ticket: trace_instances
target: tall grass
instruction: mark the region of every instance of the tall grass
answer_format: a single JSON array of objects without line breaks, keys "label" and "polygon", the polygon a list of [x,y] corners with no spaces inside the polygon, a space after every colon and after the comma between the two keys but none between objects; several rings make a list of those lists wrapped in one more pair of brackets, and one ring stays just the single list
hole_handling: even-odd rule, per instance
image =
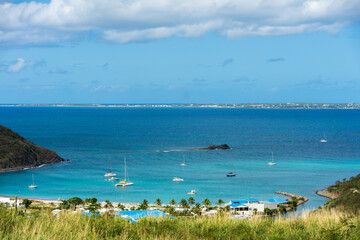
[{"label": "tall grass", "polygon": [[42,211],[38,217],[30,217],[14,216],[13,212],[8,210],[0,210],[0,239],[322,239],[360,239],[360,216],[356,216],[333,210],[306,214],[299,218],[288,219],[284,218],[256,218],[241,220],[227,219],[227,216],[201,217],[183,217],[174,219],[170,218],[147,218],[141,219],[138,223],[133,224],[121,218],[112,216],[107,216],[89,217],[78,214],[64,213],[57,217],[54,216],[49,212]]}]

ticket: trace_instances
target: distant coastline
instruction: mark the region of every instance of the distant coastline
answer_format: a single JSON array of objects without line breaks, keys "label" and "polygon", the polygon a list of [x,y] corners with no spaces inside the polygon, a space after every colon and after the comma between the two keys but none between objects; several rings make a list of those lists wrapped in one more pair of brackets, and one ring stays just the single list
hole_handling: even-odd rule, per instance
[{"label": "distant coastline", "polygon": [[204,104],[0,104],[0,107],[84,107],[107,108],[228,108],[251,109],[360,109],[360,103],[296,103],[288,102],[286,103],[254,103],[232,104],[218,104],[214,103]]}]

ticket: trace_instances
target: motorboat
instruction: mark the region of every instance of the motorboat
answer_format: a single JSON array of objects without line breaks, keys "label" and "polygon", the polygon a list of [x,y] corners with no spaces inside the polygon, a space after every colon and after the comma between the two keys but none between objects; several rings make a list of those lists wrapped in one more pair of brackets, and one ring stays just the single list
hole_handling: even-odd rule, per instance
[{"label": "motorboat", "polygon": [[184,179],[176,177],[174,177],[172,181],[177,182],[183,182],[184,180]]},{"label": "motorboat", "polygon": [[117,175],[111,171],[107,171],[105,175],[103,176],[106,177],[114,177]]},{"label": "motorboat", "polygon": [[196,190],[192,190],[186,194],[192,194],[193,195],[197,194]]}]

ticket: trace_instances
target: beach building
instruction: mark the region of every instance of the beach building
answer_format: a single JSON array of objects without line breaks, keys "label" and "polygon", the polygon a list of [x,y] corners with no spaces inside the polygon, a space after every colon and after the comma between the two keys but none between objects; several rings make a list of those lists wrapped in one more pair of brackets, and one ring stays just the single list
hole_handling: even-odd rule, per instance
[{"label": "beach building", "polygon": [[280,203],[281,204],[288,202],[280,198],[274,197],[276,198],[272,198],[267,201],[261,201],[255,198],[250,198],[238,200],[232,200],[227,204],[225,205],[229,205],[230,209],[231,212],[235,212],[240,215],[249,216],[254,214],[254,211],[260,212],[264,212],[266,208],[271,209],[269,210],[277,209]]}]

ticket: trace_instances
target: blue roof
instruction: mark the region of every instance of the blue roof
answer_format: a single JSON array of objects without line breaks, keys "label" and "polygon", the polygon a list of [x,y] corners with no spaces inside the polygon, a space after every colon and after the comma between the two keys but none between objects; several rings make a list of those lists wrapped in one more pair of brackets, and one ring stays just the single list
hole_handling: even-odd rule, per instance
[{"label": "blue roof", "polygon": [[228,218],[229,219],[248,219],[251,217],[247,216],[238,215],[234,215]]},{"label": "blue roof", "polygon": [[249,207],[247,205],[241,204],[229,204],[230,207]]},{"label": "blue roof", "polygon": [[260,201],[258,199],[254,198],[248,198],[244,200],[248,202],[255,201]]},{"label": "blue roof", "polygon": [[115,213],[115,215],[121,216],[127,218],[129,218],[129,220],[135,223],[138,220],[143,217],[151,216],[152,217],[162,217],[166,216],[166,213],[163,212],[158,210],[139,210],[135,211],[120,211]]},{"label": "blue roof", "polygon": [[239,205],[247,203],[247,201],[245,200],[231,200],[231,202],[230,200],[231,204],[235,204]]},{"label": "blue roof", "polygon": [[82,212],[82,215],[93,216],[99,216],[99,214],[97,213],[92,213],[88,211],[84,211],[86,212]]},{"label": "blue roof", "polygon": [[278,197],[276,197],[269,199],[268,202],[275,202],[279,204],[286,203],[287,203],[287,201],[282,199]]}]

